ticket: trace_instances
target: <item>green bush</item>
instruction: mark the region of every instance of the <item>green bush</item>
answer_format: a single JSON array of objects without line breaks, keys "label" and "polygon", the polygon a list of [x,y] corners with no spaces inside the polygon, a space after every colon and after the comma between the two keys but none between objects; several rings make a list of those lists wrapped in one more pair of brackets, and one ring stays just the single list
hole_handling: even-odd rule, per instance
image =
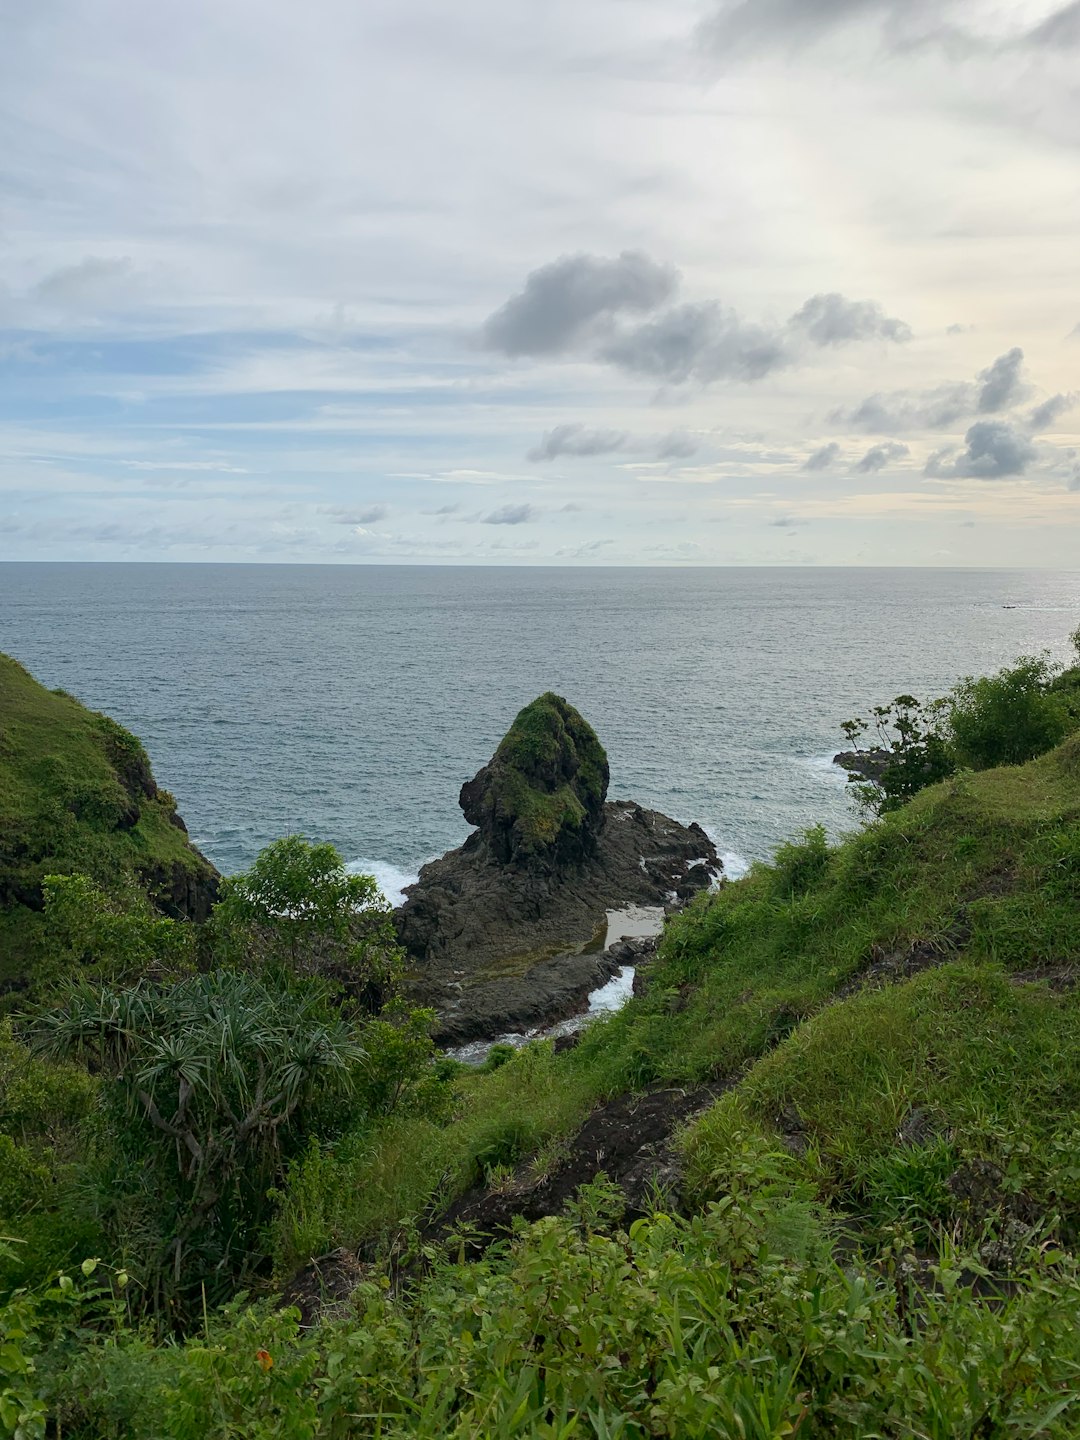
[{"label": "green bush", "polygon": [[1057,745],[1070,730],[1070,718],[1063,704],[1047,689],[1058,671],[1046,658],[1027,656],[991,677],[965,678],[951,693],[948,716],[951,745],[959,763],[975,770],[1025,763]]}]

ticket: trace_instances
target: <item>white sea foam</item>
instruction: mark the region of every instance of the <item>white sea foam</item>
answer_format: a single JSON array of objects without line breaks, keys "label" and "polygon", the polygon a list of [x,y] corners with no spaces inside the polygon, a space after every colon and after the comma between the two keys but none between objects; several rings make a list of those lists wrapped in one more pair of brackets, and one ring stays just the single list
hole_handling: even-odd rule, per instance
[{"label": "white sea foam", "polygon": [[403,892],[405,887],[415,883],[418,878],[418,872],[407,871],[388,862],[361,858],[347,863],[346,868],[350,873],[369,875],[374,877],[382,893],[391,906],[398,907],[404,900]]},{"label": "white sea foam", "polygon": [[750,862],[740,854],[729,850],[723,850],[719,852],[723,865],[723,875],[730,880],[738,880],[748,872],[750,867]]}]

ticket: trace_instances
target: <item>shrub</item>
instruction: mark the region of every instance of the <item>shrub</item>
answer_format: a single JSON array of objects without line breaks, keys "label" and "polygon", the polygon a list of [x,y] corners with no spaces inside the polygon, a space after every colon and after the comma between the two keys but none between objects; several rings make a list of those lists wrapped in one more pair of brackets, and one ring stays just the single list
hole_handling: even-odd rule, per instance
[{"label": "shrub", "polygon": [[1071,726],[1065,706],[1047,690],[1057,671],[1045,657],[1029,656],[989,677],[967,677],[956,686],[950,697],[948,719],[952,748],[959,762],[973,770],[1021,764],[1058,745]]},{"label": "shrub", "polygon": [[79,982],[70,987],[60,1006],[35,1020],[35,1043],[53,1055],[78,1055],[106,1077],[103,1092],[109,1137],[117,1149],[102,1189],[115,1201],[109,1218],[118,1248],[135,1243],[139,1276],[149,1306],[179,1319],[202,1284],[213,1294],[225,1294],[250,1266],[249,1246],[269,1214],[268,1192],[288,1156],[304,1141],[306,1112],[333,1095],[347,1095],[363,1053],[345,1021],[330,1009],[324,986],[284,989],[235,971],[188,978],[168,988],[144,983],[115,991]]}]

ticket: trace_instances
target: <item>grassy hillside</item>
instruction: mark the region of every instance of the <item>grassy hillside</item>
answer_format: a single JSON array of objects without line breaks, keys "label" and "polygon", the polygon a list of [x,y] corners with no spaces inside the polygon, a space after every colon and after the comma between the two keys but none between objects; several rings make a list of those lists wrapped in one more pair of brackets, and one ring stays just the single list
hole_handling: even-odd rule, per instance
[{"label": "grassy hillside", "polygon": [[137,739],[107,717],[88,710],[71,696],[45,689],[16,661],[0,654],[0,993],[20,989],[32,981],[42,958],[38,944],[43,880],[47,874],[84,873],[113,891],[134,883],[149,892],[162,911],[205,916],[214,894],[215,871],[189,843],[171,796],[156,786],[145,751]]},{"label": "grassy hillside", "polygon": [[[491,1437],[702,1437],[967,1440],[1080,1434],[1080,733],[1028,764],[955,774],[833,847],[815,830],[669,921],[644,992],[562,1054],[543,1041],[470,1073],[441,1061],[412,1101],[377,1111],[351,1109],[282,1167],[266,1232],[261,1300],[244,1299],[172,1344],[128,1321],[131,1292],[116,1281],[119,1252],[78,1273],[78,1203],[55,1198],[56,1227],[67,1224],[72,1277],[0,1308],[23,1365],[5,1382],[73,1437]],[[76,1132],[96,1092],[72,1071],[40,1071],[60,1141]],[[25,1150],[28,1195],[43,1128],[26,1100],[7,1127]],[[305,1312],[280,1308],[282,1291]],[[9,1069],[20,1041],[6,1039]]]}]

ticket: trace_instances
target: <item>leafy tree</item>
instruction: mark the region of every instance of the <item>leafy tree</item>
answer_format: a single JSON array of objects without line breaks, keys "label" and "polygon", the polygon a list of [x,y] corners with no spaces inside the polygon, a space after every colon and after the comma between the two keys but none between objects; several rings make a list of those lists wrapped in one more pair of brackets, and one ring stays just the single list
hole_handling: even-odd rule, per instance
[{"label": "leafy tree", "polygon": [[32,1030],[37,1047],[52,1056],[74,1056],[102,1075],[105,1115],[116,1153],[106,1157],[111,1171],[104,1188],[114,1203],[111,1219],[119,1245],[134,1246],[137,1272],[150,1307],[181,1320],[200,1286],[220,1297],[250,1268],[249,1246],[270,1212],[267,1195],[285,1160],[305,1140],[307,1114],[348,1096],[364,1053],[347,1022],[329,1005],[327,987],[311,982],[285,988],[233,970],[189,977],[169,987],[143,982],[124,988],[94,986],[82,979],[71,985],[58,1007],[37,1017]]},{"label": "leafy tree", "polygon": [[222,958],[262,968],[286,969],[293,974],[320,975],[337,981],[372,1013],[377,1013],[388,997],[401,960],[390,908],[372,877],[349,872],[336,848],[329,844],[311,844],[294,834],[264,848],[251,868],[222,882],[222,898],[212,916],[216,947]]},{"label": "leafy tree", "polygon": [[[939,700],[924,704],[912,695],[897,696],[890,704],[873,707],[870,720],[855,718],[842,723],[841,729],[859,760],[852,768],[848,781],[853,784],[860,804],[871,813],[883,814],[898,808],[920,790],[952,774],[956,767],[942,719],[946,703]],[[868,747],[862,744],[866,737],[872,742]]]},{"label": "leafy tree", "polygon": [[195,925],[163,917],[151,907],[144,893],[133,885],[118,894],[108,893],[85,874],[48,876],[44,883],[46,942],[51,971],[66,978],[75,969],[94,968],[100,977],[111,979],[177,975],[191,969],[195,954]]},{"label": "leafy tree", "polygon": [[1071,727],[1070,717],[1063,703],[1047,690],[1060,671],[1046,656],[1024,656],[992,677],[967,677],[954,688],[949,701],[948,720],[952,749],[959,763],[975,770],[1024,763],[1059,743]]}]

